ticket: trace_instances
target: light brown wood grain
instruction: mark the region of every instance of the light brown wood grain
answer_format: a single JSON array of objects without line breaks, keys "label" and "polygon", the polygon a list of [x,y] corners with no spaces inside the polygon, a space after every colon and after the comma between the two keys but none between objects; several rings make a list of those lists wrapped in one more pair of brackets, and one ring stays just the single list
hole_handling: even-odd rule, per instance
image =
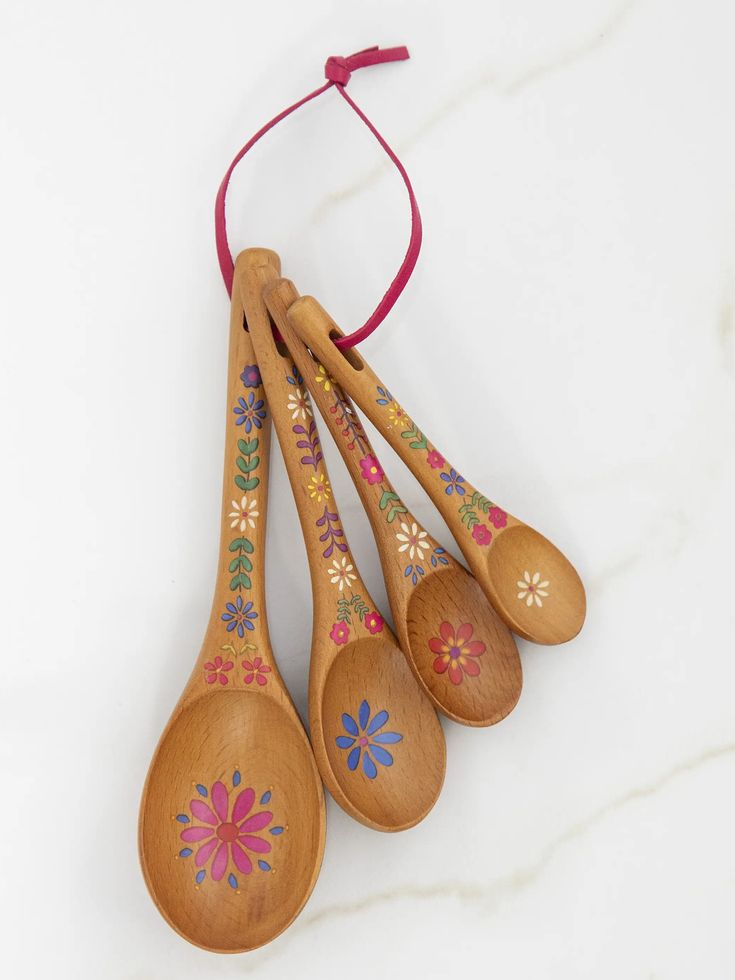
[{"label": "light brown wood grain", "polygon": [[434,447],[409,414],[374,373],[361,355],[354,350],[342,353],[332,341],[343,333],[313,297],[305,296],[295,301],[288,310],[289,323],[326,369],[357,404],[411,470],[440,511],[469,564],[474,577],[507,625],[520,635],[536,643],[557,644],[574,638],[582,627],[586,612],[585,592],[579,576],[569,561],[550,541],[475,489]]},{"label": "light brown wood grain", "polygon": [[[313,615],[309,688],[309,715],[311,738],[320,772],[335,800],[356,819],[377,830],[396,831],[411,827],[425,817],[438,797],[443,782],[446,758],[443,731],[434,709],[424,695],[360,575],[346,539],[324,460],[311,402],[287,352],[276,347],[269,320],[249,315],[262,301],[260,293],[255,297],[252,284],[244,277],[239,280],[256,354],[267,392],[274,423],[298,511],[309,560],[313,599]],[[349,759],[357,759],[357,765],[350,769]],[[356,728],[351,742],[350,726]]]},{"label": "light brown wood grain", "polygon": [[[521,665],[514,639],[475,581],[420,524],[404,504],[389,481],[351,401],[335,381],[326,391],[323,366],[314,358],[289,324],[287,312],[299,295],[290,280],[280,279],[266,287],[263,295],[270,312],[339,449],[369,517],[380,557],[392,613],[400,644],[420,684],[438,709],[457,722],[478,727],[498,722],[512,710],[520,694],[522,682]],[[444,643],[442,629],[456,638],[468,634],[464,643]]]},{"label": "light brown wood grain", "polygon": [[[269,640],[264,589],[264,564],[270,425],[262,384],[245,384],[240,374],[256,363],[239,293],[235,291],[231,308],[224,483],[219,566],[211,615],[202,648],[188,683],[162,735],[152,761],[141,800],[138,846],[145,880],[156,906],[171,926],[192,943],[217,952],[239,952],[259,947],[281,933],[296,918],[312,891],[320,869],[325,839],[325,808],[321,782],[306,734],[277,668]],[[252,283],[254,295],[281,271],[277,255],[267,250],[253,248],[237,259],[238,278]],[[253,394],[253,404],[263,400],[258,426],[251,420],[249,435],[234,408]],[[196,826],[212,833],[204,840],[189,842],[180,836]],[[249,872],[235,865],[233,836],[252,868]],[[191,801],[208,806],[216,819],[208,822],[194,814]],[[223,844],[227,863],[221,878],[215,881],[215,862]],[[259,440],[255,451],[245,455],[238,443],[244,436]],[[252,789],[253,801],[245,817],[234,821],[236,801],[243,810]],[[237,477],[258,481],[255,490],[244,492],[236,484]],[[243,495],[258,503],[247,507],[233,525]],[[260,812],[272,818],[248,835],[246,825],[254,816],[256,824],[265,821]],[[200,847],[214,840],[213,854],[202,862]],[[244,609],[251,602],[252,619],[237,613],[238,596]],[[228,799],[221,819],[215,809],[215,797],[223,809],[222,788]],[[232,544],[246,538],[250,551]],[[232,563],[242,557],[248,559],[233,570]],[[205,879],[197,884],[195,875],[204,870]],[[234,620],[228,612],[228,603],[237,611]],[[266,861],[269,870],[260,869],[258,860]],[[247,578],[232,582],[241,571]]]}]

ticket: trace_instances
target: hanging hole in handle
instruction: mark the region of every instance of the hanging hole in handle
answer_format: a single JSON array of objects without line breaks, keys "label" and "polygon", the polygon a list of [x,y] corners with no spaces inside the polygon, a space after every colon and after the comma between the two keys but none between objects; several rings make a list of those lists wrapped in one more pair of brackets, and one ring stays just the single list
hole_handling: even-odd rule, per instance
[{"label": "hanging hole in handle", "polygon": [[[336,347],[339,352],[357,372],[363,370],[364,365],[362,360],[357,353],[354,348],[348,348],[344,349]],[[330,331],[329,336],[331,340],[335,341],[344,337],[342,331],[335,327]]]}]

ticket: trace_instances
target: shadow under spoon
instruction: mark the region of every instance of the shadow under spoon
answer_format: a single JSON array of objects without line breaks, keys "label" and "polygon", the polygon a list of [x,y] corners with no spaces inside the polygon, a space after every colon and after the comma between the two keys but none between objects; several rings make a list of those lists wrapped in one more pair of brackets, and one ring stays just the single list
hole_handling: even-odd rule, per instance
[{"label": "shadow under spoon", "polygon": [[504,719],[516,704],[522,688],[522,670],[515,640],[474,579],[415,519],[392,487],[350,400],[311,354],[290,325],[287,312],[299,296],[292,283],[281,278],[264,289],[265,302],[338,447],[370,520],[381,561],[395,627],[403,650],[420,684],[438,709],[453,720],[469,726],[487,726]]},{"label": "shadow under spoon", "polygon": [[[281,933],[299,913],[314,887],[322,860],[325,835],[325,810],[322,786],[307,736],[278,671],[269,642],[264,593],[264,553],[270,431],[270,419],[238,293],[233,293],[230,329],[227,423],[220,558],[212,610],[202,649],[188,683],[162,735],[150,766],[140,805],[139,850],[145,880],[156,906],[171,926],[189,942],[216,952],[241,952],[259,947]],[[254,295],[281,271],[276,254],[255,248],[238,259],[238,275]]]},{"label": "shadow under spoon", "polygon": [[415,825],[428,814],[440,793],[445,773],[446,751],[442,727],[433,706],[417,683],[395,639],[361,579],[347,541],[325,465],[316,422],[302,379],[283,345],[276,345],[270,323],[251,323],[253,341],[302,528],[310,568],[313,602],[313,619],[309,689],[309,718],[312,743],[322,778],[341,808],[363,824],[381,831],[400,831]]},{"label": "shadow under spoon", "polygon": [[467,560],[474,577],[509,628],[526,639],[541,644],[558,644],[576,637],[587,614],[584,587],[573,565],[550,541],[476,490],[433,445],[356,350],[341,351],[333,341],[343,333],[314,298],[306,295],[295,301],[288,311],[288,319],[295,332],[320,361],[326,371],[357,404],[416,477],[441,514]]}]

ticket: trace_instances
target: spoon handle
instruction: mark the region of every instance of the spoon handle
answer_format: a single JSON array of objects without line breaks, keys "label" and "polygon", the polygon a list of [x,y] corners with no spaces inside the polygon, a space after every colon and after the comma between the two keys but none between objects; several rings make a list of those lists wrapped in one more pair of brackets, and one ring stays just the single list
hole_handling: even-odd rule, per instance
[{"label": "spoon handle", "polygon": [[[227,395],[227,411],[220,550],[214,600],[202,656],[203,661],[195,670],[203,671],[205,683],[217,688],[242,680],[246,685],[263,686],[274,673],[280,680],[270,649],[265,604],[264,571],[268,470],[271,434],[271,421],[250,335],[246,326],[243,306],[239,294],[233,295],[230,322]],[[265,249],[250,249],[238,258],[239,275],[259,294],[264,284],[280,274],[280,261],[275,253]],[[215,656],[211,652],[213,648],[220,652]]]},{"label": "spoon handle", "polygon": [[[349,640],[383,631],[383,619],[377,611],[351,554],[323,456],[320,438],[310,399],[301,374],[283,345],[276,345],[269,319],[250,323],[251,336],[300,521],[308,558],[314,606],[314,630],[327,630],[333,653]],[[327,666],[321,662],[318,668],[320,672]]]},{"label": "spoon handle", "polygon": [[290,325],[323,365],[326,377],[332,377],[351,396],[416,477],[445,520],[483,590],[507,625],[521,636],[538,643],[556,644],[573,638],[582,627],[586,609],[584,589],[575,568],[551,542],[479,492],[437,450],[360,355],[354,350],[339,351],[332,340],[343,333],[314,298],[306,295],[295,301],[287,312]]},{"label": "spoon handle", "polygon": [[290,280],[278,279],[265,288],[263,294],[268,309],[284,339],[292,357],[339,450],[357,490],[371,524],[378,548],[394,621],[397,625],[405,620],[411,594],[431,569],[457,567],[457,562],[420,524],[405,505],[386,476],[351,400],[333,380],[325,384],[327,372],[296,334],[287,317],[288,309],[300,296]]}]

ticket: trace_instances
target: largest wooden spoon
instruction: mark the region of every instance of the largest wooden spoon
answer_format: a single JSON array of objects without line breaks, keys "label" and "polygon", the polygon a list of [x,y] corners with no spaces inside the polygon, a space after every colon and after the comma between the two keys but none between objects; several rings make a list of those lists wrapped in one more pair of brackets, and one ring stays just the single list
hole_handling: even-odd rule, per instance
[{"label": "largest wooden spoon", "polygon": [[582,582],[570,562],[550,541],[476,490],[437,450],[360,355],[353,350],[342,353],[333,341],[342,332],[314,298],[304,295],[288,309],[288,319],[297,334],[362,410],[412,471],[443,516],[471,568],[475,578],[508,626],[526,639],[543,644],[557,644],[572,639],[581,630],[587,606]]},{"label": "largest wooden spoon", "polygon": [[[264,591],[264,555],[270,419],[238,291],[234,290],[230,328],[227,431],[219,570],[209,625],[194,671],[155,751],[141,801],[139,832],[140,857],[146,883],[161,914],[177,932],[194,944],[217,952],[240,952],[263,945],[283,931],[302,909],[316,882],[324,849],[325,813],[322,786],[306,734],[277,669],[268,637]],[[278,275],[281,266],[275,253],[255,248],[238,258],[238,274],[260,287]]]}]

